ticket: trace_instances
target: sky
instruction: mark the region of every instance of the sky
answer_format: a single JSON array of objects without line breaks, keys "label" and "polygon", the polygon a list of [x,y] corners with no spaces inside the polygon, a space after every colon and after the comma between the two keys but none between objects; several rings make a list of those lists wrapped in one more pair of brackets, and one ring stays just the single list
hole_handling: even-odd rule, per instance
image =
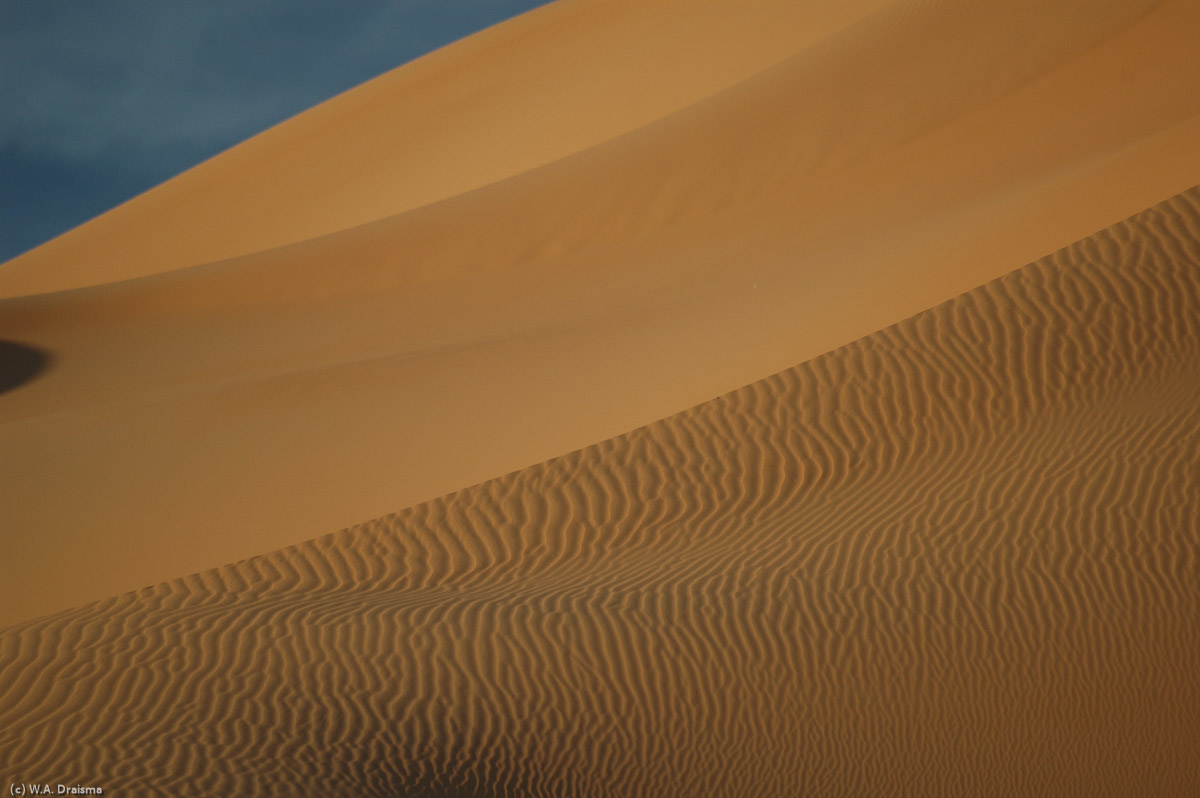
[{"label": "sky", "polygon": [[541,0],[209,0],[170,2],[159,0],[0,0],[0,263],[66,231],[251,136],[322,101],[445,44],[545,3]]}]

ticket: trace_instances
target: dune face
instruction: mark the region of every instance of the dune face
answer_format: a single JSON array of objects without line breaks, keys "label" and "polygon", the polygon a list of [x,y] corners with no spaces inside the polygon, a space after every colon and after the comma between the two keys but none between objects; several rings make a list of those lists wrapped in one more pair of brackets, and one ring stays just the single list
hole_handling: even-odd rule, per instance
[{"label": "dune face", "polygon": [[628,434],[312,542],[12,627],[0,637],[0,739],[13,779],[81,772],[102,774],[114,792],[292,795],[980,795],[1193,795],[1200,784],[1197,608],[1200,603],[1200,188],[1195,188],[1024,268],[813,360]]},{"label": "dune face", "polygon": [[0,296],[30,294],[96,284],[220,260],[303,241],[410,210],[543,166],[638,128],[728,88],[886,7],[886,0],[746,0],[735,7],[725,0],[656,0],[650,3],[575,0],[546,6],[439,51],[310,110],[105,215],[103,223],[85,225],[10,263],[0,277]]},{"label": "dune face", "polygon": [[558,2],[381,77],[264,134],[0,269],[0,337],[49,352],[55,365],[0,399],[0,501],[6,511],[3,558],[24,564],[1,589],[0,624],[10,624],[270,551],[440,496],[621,434],[832,350],[976,287],[1200,182],[1200,82],[1183,76],[1200,75],[1200,5],[1190,2],[797,2],[793,0],[606,2]]},{"label": "dune face", "polygon": [[0,268],[0,744],[9,783],[100,785],[108,794],[438,796],[1197,796],[1200,786],[1200,232],[1200,3],[1178,0],[924,2],[920,0],[560,0],[382,76],[280,125]]}]

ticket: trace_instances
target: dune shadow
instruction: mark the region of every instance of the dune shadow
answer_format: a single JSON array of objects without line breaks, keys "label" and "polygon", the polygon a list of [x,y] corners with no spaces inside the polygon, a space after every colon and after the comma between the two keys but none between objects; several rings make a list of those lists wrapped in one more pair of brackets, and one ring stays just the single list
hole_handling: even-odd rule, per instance
[{"label": "dune shadow", "polygon": [[29,346],[11,341],[0,340],[0,394],[10,391],[34,379],[48,368],[53,359],[51,353]]}]

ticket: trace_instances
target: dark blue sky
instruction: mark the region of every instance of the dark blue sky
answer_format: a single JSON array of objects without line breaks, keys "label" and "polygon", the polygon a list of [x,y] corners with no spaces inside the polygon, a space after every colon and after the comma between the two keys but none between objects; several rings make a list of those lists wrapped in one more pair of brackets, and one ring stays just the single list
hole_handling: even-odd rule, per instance
[{"label": "dark blue sky", "polygon": [[0,0],[0,263],[87,220],[272,125],[368,79],[445,44],[546,2],[542,0],[205,0],[194,2],[139,0]]}]

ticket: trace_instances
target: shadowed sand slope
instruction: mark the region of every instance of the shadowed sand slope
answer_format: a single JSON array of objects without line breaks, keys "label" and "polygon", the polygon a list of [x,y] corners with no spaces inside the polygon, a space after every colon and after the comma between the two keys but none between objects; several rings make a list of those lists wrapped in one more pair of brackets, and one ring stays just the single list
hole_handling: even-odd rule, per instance
[{"label": "shadowed sand slope", "polygon": [[51,359],[49,354],[15,342],[0,340],[0,394],[10,391],[35,378],[47,367]]},{"label": "shadowed sand slope", "polygon": [[412,64],[304,114],[0,270],[0,337],[54,354],[53,366],[0,401],[0,506],[6,509],[0,559],[22,563],[0,586],[0,625],[8,625],[287,546],[532,465],[645,425],[842,346],[963,293],[1200,183],[1200,4],[1191,0],[975,0],[971,2],[798,0],[572,0],[546,7]]},{"label": "shadowed sand slope", "polygon": [[1200,538],[1200,189],[1193,189],[1047,258],[807,363],[612,440],[309,543],[10,628],[0,638],[0,752],[12,780],[94,779],[134,794],[678,796],[904,795],[1189,796],[1200,790]]}]

